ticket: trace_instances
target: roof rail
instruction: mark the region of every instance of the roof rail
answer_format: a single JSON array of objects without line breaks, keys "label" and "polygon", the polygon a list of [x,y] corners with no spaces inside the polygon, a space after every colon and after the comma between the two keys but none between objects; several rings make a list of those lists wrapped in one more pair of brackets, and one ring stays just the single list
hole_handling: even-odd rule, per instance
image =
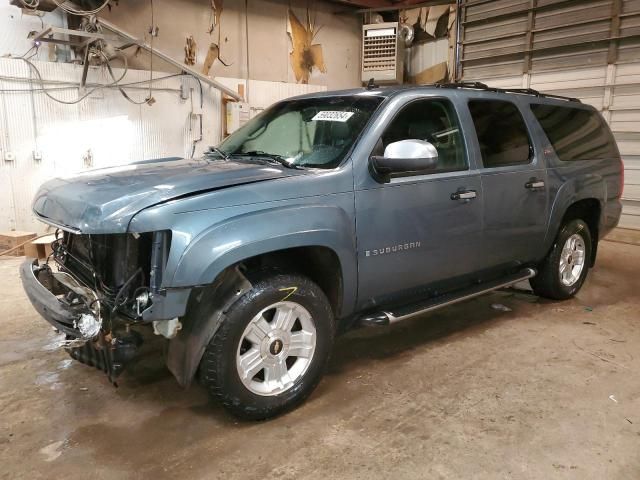
[{"label": "roof rail", "polygon": [[455,82],[451,83],[438,83],[430,85],[439,88],[449,88],[474,89],[500,93],[512,93],[530,95],[542,98],[546,98],[557,99],[581,103],[579,99],[572,97],[563,96],[551,94],[546,94],[530,88],[502,88],[492,87],[480,82]]}]

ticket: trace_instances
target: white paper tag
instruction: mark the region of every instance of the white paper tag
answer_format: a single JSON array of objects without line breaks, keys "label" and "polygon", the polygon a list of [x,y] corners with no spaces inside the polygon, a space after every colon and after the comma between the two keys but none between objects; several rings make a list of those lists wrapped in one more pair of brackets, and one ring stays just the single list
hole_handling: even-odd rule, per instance
[{"label": "white paper tag", "polygon": [[346,122],[352,115],[353,117],[354,112],[344,111],[319,111],[312,119],[312,121],[323,121]]}]

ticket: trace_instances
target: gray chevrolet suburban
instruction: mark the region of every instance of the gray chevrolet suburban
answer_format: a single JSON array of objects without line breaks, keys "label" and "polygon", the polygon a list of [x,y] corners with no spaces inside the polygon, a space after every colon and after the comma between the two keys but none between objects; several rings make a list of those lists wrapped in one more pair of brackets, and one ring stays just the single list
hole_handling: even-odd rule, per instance
[{"label": "gray chevrolet suburban", "polygon": [[609,127],[595,109],[575,99],[542,94],[533,90],[503,90],[475,82],[426,86],[369,88],[299,96],[273,105],[199,159],[167,158],[90,171],[45,183],[36,194],[32,210],[41,221],[57,229],[51,257],[44,262],[29,259],[20,267],[24,288],[35,309],[65,337],[63,345],[73,358],[104,371],[112,382],[135,357],[145,330],[167,338],[166,363],[180,385],[187,386],[196,378],[236,416],[253,419],[269,418],[297,405],[309,395],[323,375],[335,335],[355,326],[384,326],[528,279],[535,294],[552,299],[568,299],[578,292],[596,258],[598,242],[616,225],[620,216],[624,169]]}]

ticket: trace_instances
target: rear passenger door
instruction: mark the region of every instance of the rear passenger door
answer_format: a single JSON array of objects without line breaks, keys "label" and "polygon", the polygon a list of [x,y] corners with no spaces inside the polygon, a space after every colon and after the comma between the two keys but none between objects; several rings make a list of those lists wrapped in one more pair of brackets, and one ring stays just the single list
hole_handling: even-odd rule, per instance
[{"label": "rear passenger door", "polygon": [[532,137],[520,110],[514,102],[504,100],[484,99],[472,99],[467,103],[475,129],[479,154],[481,158],[481,181],[484,198],[483,213],[483,241],[486,267],[511,266],[536,260],[545,235],[547,222],[547,178],[541,155],[537,155]]}]

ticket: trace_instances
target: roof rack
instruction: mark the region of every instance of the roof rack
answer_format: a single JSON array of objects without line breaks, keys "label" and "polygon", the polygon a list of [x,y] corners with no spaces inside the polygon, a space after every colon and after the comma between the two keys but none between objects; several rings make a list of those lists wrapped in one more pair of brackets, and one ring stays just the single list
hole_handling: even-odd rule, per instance
[{"label": "roof rack", "polygon": [[531,95],[541,98],[546,98],[557,99],[581,103],[579,99],[571,97],[549,94],[542,93],[534,89],[528,88],[502,88],[492,87],[480,82],[455,82],[451,83],[438,83],[430,85],[439,88],[449,88],[472,89],[501,93],[511,93]]}]

